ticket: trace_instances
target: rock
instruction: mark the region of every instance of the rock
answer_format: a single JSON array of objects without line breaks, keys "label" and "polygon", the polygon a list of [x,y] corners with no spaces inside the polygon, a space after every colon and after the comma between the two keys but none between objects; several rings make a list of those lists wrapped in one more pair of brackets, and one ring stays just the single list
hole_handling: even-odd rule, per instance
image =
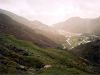
[{"label": "rock", "polygon": [[53,66],[50,65],[45,65],[44,68],[49,68]]}]

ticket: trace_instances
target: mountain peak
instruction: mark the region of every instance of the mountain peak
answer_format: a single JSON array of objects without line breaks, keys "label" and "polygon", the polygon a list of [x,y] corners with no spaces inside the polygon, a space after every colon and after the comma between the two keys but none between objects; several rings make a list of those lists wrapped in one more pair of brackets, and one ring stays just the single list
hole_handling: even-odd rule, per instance
[{"label": "mountain peak", "polygon": [[72,18],[68,18],[71,19],[82,19],[79,17],[70,17]]},{"label": "mountain peak", "polygon": [[83,18],[77,17],[72,17],[67,20],[65,21],[72,21],[81,20]]},{"label": "mountain peak", "polygon": [[34,24],[35,27],[35,25],[39,27],[47,27],[49,26],[37,20],[35,20],[31,22]]},{"label": "mountain peak", "polygon": [[0,9],[0,13],[5,13],[3,12],[7,10]]},{"label": "mountain peak", "polygon": [[31,21],[35,24],[43,24],[43,23],[37,20]]}]

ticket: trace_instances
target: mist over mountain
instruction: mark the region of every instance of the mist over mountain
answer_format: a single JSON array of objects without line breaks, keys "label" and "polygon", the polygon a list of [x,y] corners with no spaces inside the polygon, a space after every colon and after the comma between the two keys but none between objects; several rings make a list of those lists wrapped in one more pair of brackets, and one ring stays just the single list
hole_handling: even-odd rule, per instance
[{"label": "mist over mountain", "polygon": [[54,25],[55,28],[67,31],[67,32],[78,33],[86,33],[95,34],[99,35],[100,31],[99,27],[100,29],[100,17],[96,18],[92,19],[94,18],[90,19],[92,18],[85,18],[75,17],[71,17],[73,18],[69,18],[68,20],[55,24]]},{"label": "mist over mountain", "polygon": [[[32,30],[34,30],[34,32],[41,35],[46,37],[54,42],[59,45],[65,41],[65,36],[62,35],[58,33],[58,29],[57,31],[56,29],[52,27],[42,23],[42,22],[36,20],[32,21],[30,21],[20,16],[17,16],[17,15],[7,11],[3,10],[1,10],[1,13],[8,15],[10,17],[17,22],[18,22],[26,26]],[[52,38],[52,36],[53,36],[53,37]]]},{"label": "mist over mountain", "polygon": [[28,20],[11,12],[4,10],[0,9],[0,74],[8,75],[17,75],[21,74],[26,75],[57,75],[92,75],[90,74],[96,75],[100,74],[100,65],[99,66],[100,60],[100,52],[99,48],[100,42],[100,36],[98,36],[100,32],[99,27],[100,18],[90,19],[83,19],[79,17],[73,17],[69,19],[64,22],[59,23],[54,25],[55,26],[49,26],[37,20],[31,21]]},{"label": "mist over mountain", "polygon": [[[23,22],[23,24],[19,22],[17,21],[19,20],[16,20],[12,19],[9,15],[8,17],[8,13],[7,15],[5,13],[1,13],[3,12],[6,12],[6,13],[8,12],[0,10],[3,11],[0,13],[0,33],[3,33],[10,34],[14,35],[18,38],[26,40],[31,41],[43,47],[47,47],[45,46],[50,47],[56,47],[57,45],[57,44],[46,37],[45,36],[35,32],[34,30],[25,25],[24,26],[25,22]],[[20,19],[20,17],[16,15],[17,19]],[[25,21],[28,22],[30,21]]]}]

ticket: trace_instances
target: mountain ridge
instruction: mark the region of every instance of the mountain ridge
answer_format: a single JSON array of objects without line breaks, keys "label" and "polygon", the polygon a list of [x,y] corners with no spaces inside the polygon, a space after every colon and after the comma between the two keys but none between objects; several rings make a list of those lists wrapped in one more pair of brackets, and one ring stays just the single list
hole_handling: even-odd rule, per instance
[{"label": "mountain ridge", "polygon": [[[45,47],[47,45],[49,48],[51,42],[51,47],[53,43],[54,46],[56,46],[56,43],[55,43],[46,37],[40,34],[35,33],[33,29],[32,31],[32,29],[28,27],[23,24],[17,22],[8,16],[4,14],[0,14],[0,32],[3,33],[12,34],[16,36],[18,38],[26,40],[32,41],[41,46],[42,45],[43,47],[43,42]],[[41,40],[42,38],[42,42]],[[46,43],[47,42],[49,43]]]},{"label": "mountain ridge", "polygon": [[[42,23],[43,22],[37,21],[38,20],[30,21],[20,16],[18,16],[17,15],[5,10],[1,10],[2,11],[1,14],[3,13],[4,14],[6,15],[15,21],[23,25],[22,25],[27,27],[30,28],[31,31],[33,30],[34,34],[42,35],[43,37],[47,38],[48,40],[50,40],[56,44],[54,46],[56,45],[57,46],[57,45],[59,46],[60,45],[65,41],[65,37],[64,36],[58,33],[58,30],[56,30],[52,27]],[[54,37],[52,37],[53,35]],[[56,39],[56,38],[58,38]],[[4,13],[3,12],[4,12]],[[29,31],[29,30],[28,30]],[[29,34],[28,34],[29,35]]]},{"label": "mountain ridge", "polygon": [[80,33],[87,33],[99,35],[99,31],[100,32],[98,28],[100,27],[100,17],[94,18],[85,18],[75,17],[71,17],[73,18],[69,18],[69,19],[59,23],[55,24],[54,23],[54,28],[55,28],[67,31],[67,32]]}]

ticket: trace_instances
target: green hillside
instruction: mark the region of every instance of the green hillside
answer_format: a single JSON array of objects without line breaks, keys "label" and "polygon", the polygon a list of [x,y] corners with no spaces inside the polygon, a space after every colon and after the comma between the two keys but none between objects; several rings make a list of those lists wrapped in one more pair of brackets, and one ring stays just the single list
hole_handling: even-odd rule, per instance
[{"label": "green hillside", "polygon": [[45,48],[44,49],[39,47],[32,43],[28,41],[20,40],[19,40],[15,38],[14,37],[14,36],[6,34],[2,34],[1,36],[0,34],[0,73],[5,75],[22,75],[20,74],[29,75],[91,75],[93,74],[89,67],[90,66],[89,63],[73,55],[69,52],[64,50],[55,49]]}]

